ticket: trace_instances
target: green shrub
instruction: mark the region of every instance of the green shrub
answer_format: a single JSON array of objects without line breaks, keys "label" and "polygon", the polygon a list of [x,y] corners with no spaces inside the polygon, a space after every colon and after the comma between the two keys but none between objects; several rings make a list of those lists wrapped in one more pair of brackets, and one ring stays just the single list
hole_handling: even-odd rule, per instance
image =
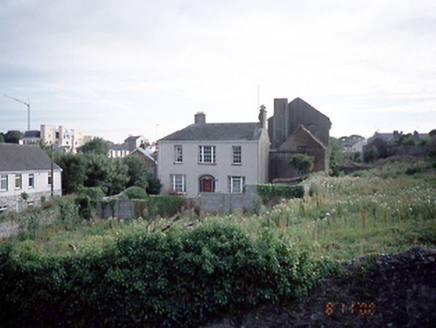
[{"label": "green shrub", "polygon": [[304,195],[304,186],[300,184],[296,185],[274,184],[262,184],[257,186],[258,193],[264,204],[270,204],[278,201],[283,198],[287,199],[294,198],[302,198]]},{"label": "green shrub", "polygon": [[[0,246],[0,305],[0,315],[5,326],[135,326],[158,327],[192,327],[210,324],[217,319],[247,311],[261,305],[270,305],[285,301],[291,301],[307,292],[318,280],[334,271],[335,267],[328,263],[323,264],[310,260],[306,254],[298,252],[286,236],[267,228],[261,230],[256,239],[238,224],[226,222],[220,219],[210,219],[190,230],[179,228],[170,229],[167,233],[150,233],[146,231],[137,231],[120,239],[101,253],[79,252],[60,258],[48,257],[16,257],[8,246]],[[31,246],[29,252],[35,252]]]},{"label": "green shrub", "polygon": [[[172,216],[181,211],[184,206],[185,206],[186,202],[184,198],[179,196],[165,195],[151,195],[146,201],[146,215],[152,217],[167,217]],[[144,210],[140,213],[144,215]]]},{"label": "green shrub", "polygon": [[105,195],[101,188],[97,187],[81,187],[77,196],[75,202],[78,207],[79,216],[84,219],[90,219],[93,213],[97,202],[101,202]]},{"label": "green shrub", "polygon": [[122,196],[126,196],[128,200],[129,199],[147,199],[147,195],[145,189],[137,186],[133,186],[126,189],[126,190],[122,192]]},{"label": "green shrub", "polygon": [[310,171],[313,167],[314,163],[313,161],[313,157],[307,154],[298,153],[293,155],[289,163],[294,169],[301,171]]}]

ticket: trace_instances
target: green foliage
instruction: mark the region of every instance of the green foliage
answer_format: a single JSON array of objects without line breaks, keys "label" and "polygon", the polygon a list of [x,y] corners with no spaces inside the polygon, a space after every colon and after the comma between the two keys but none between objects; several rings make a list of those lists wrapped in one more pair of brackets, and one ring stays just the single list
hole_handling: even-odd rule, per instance
[{"label": "green foliage", "polygon": [[74,197],[57,197],[55,199],[59,208],[60,212],[59,214],[58,221],[62,223],[66,229],[71,230],[75,227],[80,220],[79,213],[79,207],[76,203]]},{"label": "green foliage", "polygon": [[371,147],[365,151],[365,161],[368,162],[373,162],[378,159],[378,151],[376,147]]},{"label": "green foliage", "polygon": [[86,143],[78,149],[80,153],[88,154],[101,155],[108,156],[109,152],[109,146],[108,142],[101,138],[97,137],[94,138],[94,139]]},{"label": "green foliage", "polygon": [[137,186],[133,186],[126,189],[126,190],[122,192],[121,197],[125,196],[128,199],[147,199],[147,195],[146,191],[142,188]]},{"label": "green foliage", "polygon": [[26,192],[22,192],[21,194],[21,198],[26,201],[28,198],[28,194]]},{"label": "green foliage", "polygon": [[257,190],[259,195],[261,199],[264,204],[270,204],[278,201],[283,198],[285,199],[296,198],[302,198],[304,195],[304,186],[300,185],[271,184],[264,184],[260,185],[257,185]]},{"label": "green foliage", "polygon": [[146,201],[146,208],[145,206],[146,213],[143,208],[142,213],[138,213],[149,217],[169,217],[174,215],[182,210],[186,203],[185,199],[183,197],[170,195],[150,195]]},{"label": "green foliage", "polygon": [[146,189],[148,195],[159,195],[162,185],[160,181],[154,174],[148,173],[147,175],[147,179],[148,185]]},{"label": "green foliage", "polygon": [[94,211],[96,204],[101,201],[105,195],[103,191],[98,187],[81,187],[77,196],[75,202],[78,207],[80,217],[84,219],[90,219]]},{"label": "green foliage", "polygon": [[87,159],[88,158],[81,154],[76,154],[68,153],[64,154],[56,153],[55,160],[56,164],[62,168],[62,188],[63,194],[68,194],[76,192],[82,187],[83,187],[86,176]]},{"label": "green foliage", "polygon": [[3,133],[0,133],[0,143],[5,142],[4,135]]},{"label": "green foliage", "polygon": [[330,156],[329,160],[330,170],[334,176],[338,175],[337,168],[338,166],[343,164],[345,158],[344,149],[342,145],[341,141],[336,138],[330,136],[329,140]]},{"label": "green foliage", "polygon": [[59,258],[40,256],[32,246],[25,251],[25,258],[15,256],[9,246],[0,246],[0,274],[2,281],[0,288],[0,314],[5,326],[105,326],[190,327],[208,324],[215,320],[259,306],[292,300],[305,293],[319,280],[334,271],[334,266],[323,265],[308,258],[306,254],[297,251],[287,237],[270,229],[261,229],[258,238],[254,238],[238,225],[215,219],[207,220],[192,230],[174,229],[164,233],[152,233],[142,230],[120,238],[101,253],[81,252]]},{"label": "green foliage", "polygon": [[293,155],[292,156],[292,157],[289,164],[295,169],[301,171],[308,171],[312,170],[314,164],[313,159],[313,157],[312,157],[307,154],[298,153]]},{"label": "green foliage", "polygon": [[128,169],[127,171],[128,179],[126,186],[127,187],[137,186],[146,189],[148,186],[148,181],[147,177],[148,173],[148,167],[144,160],[139,157],[134,155],[131,155],[126,157],[122,160],[125,165],[127,165]]},{"label": "green foliage", "polygon": [[4,142],[8,143],[12,143],[19,144],[19,141],[23,138],[23,134],[20,131],[16,130],[9,130],[4,136]]}]

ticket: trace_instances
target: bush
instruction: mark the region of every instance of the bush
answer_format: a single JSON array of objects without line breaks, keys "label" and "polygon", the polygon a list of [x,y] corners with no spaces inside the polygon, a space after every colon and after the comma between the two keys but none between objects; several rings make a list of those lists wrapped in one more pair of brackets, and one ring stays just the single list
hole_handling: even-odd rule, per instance
[{"label": "bush", "polygon": [[264,204],[270,204],[278,201],[283,198],[287,199],[294,198],[302,198],[304,195],[304,188],[301,184],[297,185],[272,184],[271,184],[262,184],[257,186],[258,193]]},{"label": "bush", "polygon": [[43,257],[26,260],[13,254],[8,246],[0,247],[0,276],[2,280],[0,287],[0,315],[5,326],[112,326],[191,327],[205,325],[229,315],[237,315],[261,305],[269,305],[284,301],[291,301],[304,294],[321,278],[332,272],[333,266],[320,265],[295,249],[287,237],[269,229],[261,230],[258,238],[253,237],[239,225],[217,220],[208,220],[191,230],[171,229],[166,233],[152,233],[140,231],[120,239],[101,253],[79,252],[60,258]]},{"label": "bush", "polygon": [[147,195],[145,190],[143,188],[135,186],[133,186],[126,189],[126,190],[122,192],[122,196],[120,197],[126,196],[128,200],[129,199],[147,199]]},{"label": "bush", "polygon": [[[184,206],[185,206],[186,202],[184,198],[179,196],[163,195],[152,195],[147,199],[145,203],[145,208],[138,214],[145,215],[151,217],[167,217],[172,216],[181,211]],[[138,209],[138,203],[137,206]]]},{"label": "bush", "polygon": [[105,195],[101,188],[97,187],[82,187],[79,189],[79,193],[75,201],[75,202],[78,207],[79,214],[81,218],[86,219],[90,219],[95,208],[97,202],[101,201]]},{"label": "bush", "polygon": [[308,171],[312,170],[314,164],[313,159],[313,157],[312,157],[307,154],[304,154],[299,153],[292,155],[292,157],[289,164],[295,169],[301,171]]}]

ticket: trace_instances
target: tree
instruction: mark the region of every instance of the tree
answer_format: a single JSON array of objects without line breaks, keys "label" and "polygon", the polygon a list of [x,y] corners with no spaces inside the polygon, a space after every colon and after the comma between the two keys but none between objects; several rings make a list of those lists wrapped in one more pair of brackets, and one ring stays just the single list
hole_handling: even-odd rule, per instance
[{"label": "tree", "polygon": [[0,143],[5,142],[4,135],[3,133],[0,133]]},{"label": "tree", "polygon": [[7,143],[13,143],[18,144],[21,139],[22,139],[23,135],[20,131],[14,130],[10,130],[12,131],[8,131],[4,136],[4,141]]},{"label": "tree", "polygon": [[148,167],[146,163],[139,157],[134,155],[131,155],[126,157],[122,160],[125,165],[127,165],[127,181],[126,188],[130,187],[135,186],[141,187],[145,189],[148,187]]},{"label": "tree", "polygon": [[151,194],[158,195],[160,192],[162,185],[160,181],[154,174],[148,173],[147,176],[148,187],[146,188],[147,194]]},{"label": "tree", "polygon": [[103,155],[108,156],[109,152],[109,146],[108,142],[101,138],[97,137],[93,139],[93,140],[86,143],[82,146],[78,148],[78,151],[85,154],[92,154]]},{"label": "tree", "polygon": [[63,193],[67,194],[77,192],[82,188],[83,188],[86,175],[87,163],[87,159],[85,155],[79,154],[75,155],[71,153],[64,154],[56,153],[55,161],[62,169],[62,187]]}]

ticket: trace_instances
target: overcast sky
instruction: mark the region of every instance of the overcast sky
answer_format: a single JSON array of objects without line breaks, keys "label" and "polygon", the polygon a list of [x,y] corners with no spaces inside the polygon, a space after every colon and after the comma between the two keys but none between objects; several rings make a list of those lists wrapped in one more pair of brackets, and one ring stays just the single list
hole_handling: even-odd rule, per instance
[{"label": "overcast sky", "polygon": [[375,131],[388,132],[395,130],[428,132],[436,127],[436,1],[402,0],[364,1],[216,0],[137,0],[2,0],[0,8],[0,132],[27,129],[27,107],[3,95],[31,102],[31,129],[39,129],[41,124],[62,125],[67,128],[83,130],[85,134],[121,142],[130,135],[142,135],[153,141],[193,123],[195,112],[205,111],[207,122],[257,122],[259,104],[266,105],[269,117],[273,114],[273,98],[301,98],[329,117],[332,123],[331,135],[337,137],[354,134],[370,137]]}]

